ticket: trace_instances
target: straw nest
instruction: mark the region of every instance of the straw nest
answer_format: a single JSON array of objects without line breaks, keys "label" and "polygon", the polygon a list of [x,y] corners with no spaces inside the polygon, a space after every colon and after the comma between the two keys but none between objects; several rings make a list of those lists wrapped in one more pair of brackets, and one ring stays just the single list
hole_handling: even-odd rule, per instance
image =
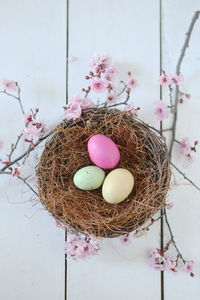
[{"label": "straw nest", "polygon": [[[166,195],[169,188],[170,176],[170,172],[167,148],[164,139],[153,129],[127,112],[121,111],[117,109],[109,109],[103,108],[85,113],[75,121],[65,121],[58,126],[51,137],[46,143],[45,148],[41,157],[37,168],[38,188],[41,201],[45,208],[58,220],[68,226],[73,230],[83,233],[88,233],[98,237],[115,237],[129,233],[142,225],[156,213],[165,203]],[[93,134],[103,134],[111,138],[117,145],[120,151],[121,158],[117,167],[128,169],[133,175],[135,179],[135,185],[133,190],[127,199],[118,204],[109,204],[102,197],[101,188],[91,191],[83,191],[78,189],[73,182],[73,177],[77,170],[85,166],[92,165],[87,150],[87,141]],[[107,175],[111,170],[105,170]]]}]

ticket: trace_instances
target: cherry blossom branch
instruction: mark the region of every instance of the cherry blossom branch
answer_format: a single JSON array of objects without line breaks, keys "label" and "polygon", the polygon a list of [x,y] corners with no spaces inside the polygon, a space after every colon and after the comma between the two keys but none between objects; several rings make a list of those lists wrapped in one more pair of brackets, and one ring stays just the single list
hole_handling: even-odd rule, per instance
[{"label": "cherry blossom branch", "polygon": [[170,235],[170,240],[167,244],[166,247],[167,249],[172,242],[177,252],[177,261],[178,263],[178,259],[181,258],[184,264],[186,261],[183,257],[175,241],[175,240],[171,227],[169,223],[167,214],[166,209],[167,208],[162,209],[164,210],[165,221],[167,225]]},{"label": "cherry blossom branch", "polygon": [[0,170],[0,174],[14,164],[22,159],[28,154],[34,150],[35,150],[36,147],[47,138],[55,131],[53,130],[51,131],[47,134],[39,138],[38,140],[34,145],[34,147],[29,148],[29,149],[19,156],[12,161],[10,162],[1,169]]},{"label": "cherry blossom branch", "polygon": [[15,82],[15,84],[17,88],[17,96],[16,96],[12,94],[7,92],[5,88],[2,92],[1,90],[0,93],[4,94],[17,100],[20,106],[21,111],[24,116],[25,114],[25,112],[22,104],[21,97],[21,89],[18,83],[19,82]]},{"label": "cherry blossom branch", "polygon": [[16,149],[18,144],[20,140],[23,135],[23,133],[21,133],[17,138],[17,139],[16,143],[11,145],[11,151],[9,155],[8,156],[8,160],[10,163],[12,155]]},{"label": "cherry blossom branch", "polygon": [[[191,36],[194,26],[196,22],[199,17],[200,11],[196,11],[189,26],[188,32],[186,34],[186,38],[179,57],[176,67],[176,74],[178,75],[180,74],[181,66],[182,62],[186,52],[186,50],[189,46],[189,44]],[[172,137],[169,152],[169,158],[171,159],[174,142],[176,138],[176,130],[177,122],[179,95],[180,90],[179,85],[176,85],[175,94],[174,110],[172,130]]]},{"label": "cherry blossom branch", "polygon": [[[27,185],[30,190],[39,198],[39,194],[35,191],[27,181],[26,178],[24,178],[20,176],[16,177],[21,180],[25,185]],[[5,171],[0,171],[0,174],[6,175],[10,175],[13,173]]]},{"label": "cherry blossom branch", "polygon": [[196,189],[200,191],[200,187],[199,187],[191,180],[180,170],[179,169],[179,168],[175,166],[171,161],[170,163],[173,167],[175,169],[182,175],[185,180],[186,180],[196,188]]}]

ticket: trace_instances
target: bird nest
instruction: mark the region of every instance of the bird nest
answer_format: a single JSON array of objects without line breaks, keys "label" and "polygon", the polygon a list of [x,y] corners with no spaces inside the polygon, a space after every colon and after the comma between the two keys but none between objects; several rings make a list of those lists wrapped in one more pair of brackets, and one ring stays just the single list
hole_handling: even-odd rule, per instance
[{"label": "bird nest", "polygon": [[[167,148],[164,139],[160,136],[158,132],[143,122],[132,116],[130,113],[116,109],[110,109],[102,108],[85,113],[78,119],[74,121],[65,121],[58,126],[51,137],[47,142],[37,168],[38,188],[41,201],[45,208],[59,221],[68,226],[73,230],[83,233],[88,233],[98,237],[115,237],[127,234],[141,226],[155,214],[165,203],[166,195],[169,188],[170,178],[170,169]],[[133,175],[135,179],[135,184],[133,190],[127,199],[117,204],[109,204],[102,198],[101,188],[90,191],[84,191],[77,188],[73,182],[73,175],[81,168],[92,164],[87,151],[87,143],[90,137],[96,134],[102,134],[108,136],[115,142],[119,149],[121,158],[117,168],[124,168],[130,171]],[[107,174],[112,170],[104,170]]]}]

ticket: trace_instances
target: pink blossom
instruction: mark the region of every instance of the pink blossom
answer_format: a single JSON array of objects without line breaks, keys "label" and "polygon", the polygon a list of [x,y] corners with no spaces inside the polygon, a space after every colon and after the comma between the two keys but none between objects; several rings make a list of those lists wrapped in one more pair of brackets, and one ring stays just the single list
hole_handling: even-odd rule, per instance
[{"label": "pink blossom", "polygon": [[97,93],[102,93],[106,90],[108,83],[107,85],[107,81],[99,78],[93,78],[90,84],[91,90],[92,90]]},{"label": "pink blossom", "polygon": [[90,99],[86,97],[87,98],[83,98],[80,104],[83,111],[86,110],[92,109],[96,107],[96,106],[92,101],[91,99],[90,101]]},{"label": "pink blossom", "polygon": [[13,91],[17,91],[17,86],[15,81],[6,79],[5,78],[0,80],[1,86],[2,86],[4,90],[11,91],[11,92]]},{"label": "pink blossom", "polygon": [[127,84],[128,88],[132,89],[136,87],[138,85],[137,82],[134,78],[130,78]]},{"label": "pink blossom", "polygon": [[189,99],[191,98],[191,94],[185,94],[186,98]]},{"label": "pink blossom", "polygon": [[25,127],[22,132],[27,135],[39,137],[37,136],[41,136],[44,132],[45,130],[45,126],[44,124],[40,122],[34,121],[35,122],[31,122],[27,123]]},{"label": "pink blossom", "polygon": [[70,63],[76,61],[78,59],[74,56],[69,56],[67,59],[68,62]]},{"label": "pink blossom", "polygon": [[183,75],[179,74],[179,75],[171,73],[169,73],[169,76],[173,82],[177,85],[182,85],[184,81],[184,79]]},{"label": "pink blossom", "polygon": [[114,103],[115,102],[117,98],[116,94],[112,93],[109,93],[107,97],[107,102],[110,103]]},{"label": "pink blossom", "polygon": [[131,244],[131,242],[132,242],[130,237],[126,235],[127,236],[122,236],[120,239],[120,240],[122,244],[123,245],[127,246]]},{"label": "pink blossom", "polygon": [[25,119],[25,124],[26,124],[33,121],[33,115],[31,113],[27,113],[27,115],[26,113],[24,117]]},{"label": "pink blossom", "polygon": [[108,81],[109,82],[110,82],[114,81],[116,77],[117,71],[116,69],[112,67],[113,68],[108,69],[102,74],[102,78]]},{"label": "pink blossom", "polygon": [[109,68],[110,68],[112,64],[112,60],[111,56],[103,54],[95,54],[93,58],[90,60],[89,64],[89,68],[96,68],[101,67],[101,70],[104,71]]},{"label": "pink blossom", "polygon": [[151,265],[155,270],[162,271],[169,269],[172,267],[172,263],[170,259],[166,259],[161,253],[160,249],[155,249],[157,248],[150,250],[150,255]]},{"label": "pink blossom", "polygon": [[22,173],[19,168],[14,168],[11,172],[11,173],[15,179],[22,175]]},{"label": "pink blossom", "polygon": [[154,101],[156,102],[154,103],[156,107],[155,108],[154,114],[157,116],[158,120],[161,120],[159,121],[163,120],[163,119],[168,117],[168,114],[167,105],[164,101],[160,100],[156,100],[158,101]]},{"label": "pink blossom", "polygon": [[172,80],[169,76],[165,75],[162,75],[160,76],[158,82],[159,80],[160,85],[165,86],[169,86],[172,82]]},{"label": "pink blossom", "polygon": [[82,110],[80,104],[76,103],[72,103],[68,105],[66,110],[65,111],[65,116],[67,120],[75,120],[81,116]]},{"label": "pink blossom", "polygon": [[133,104],[129,103],[125,108],[126,111],[130,112],[134,115],[137,115],[137,110],[139,109],[135,109]]},{"label": "pink blossom", "polygon": [[184,137],[179,145],[179,149],[181,154],[184,155],[188,155],[188,152],[189,154],[191,148],[190,145],[189,137]]},{"label": "pink blossom", "polygon": [[185,262],[183,269],[184,272],[189,273],[193,272],[194,266],[194,261],[189,261],[191,262]]},{"label": "pink blossom", "polygon": [[3,147],[3,141],[0,141],[0,151]]},{"label": "pink blossom", "polygon": [[100,241],[95,238],[91,236],[79,236],[76,234],[69,233],[67,237],[67,240],[65,244],[65,251],[67,255],[71,258],[75,260],[80,259],[84,259],[89,258],[97,254],[100,249]]},{"label": "pink blossom", "polygon": [[169,210],[173,208],[174,204],[173,202],[169,202],[167,205],[167,209],[169,209]]}]

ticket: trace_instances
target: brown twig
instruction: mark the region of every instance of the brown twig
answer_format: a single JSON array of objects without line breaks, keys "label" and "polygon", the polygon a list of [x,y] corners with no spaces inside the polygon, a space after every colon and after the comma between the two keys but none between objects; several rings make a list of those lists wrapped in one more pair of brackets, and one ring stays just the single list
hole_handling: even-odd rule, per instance
[{"label": "brown twig", "polygon": [[[189,26],[189,28],[186,34],[186,38],[179,57],[176,67],[176,74],[179,75],[181,71],[181,65],[186,52],[186,49],[189,47],[189,43],[194,26],[199,16],[200,12],[200,11],[196,11],[193,17]],[[169,158],[171,159],[174,142],[176,138],[176,129],[178,112],[179,92],[179,87],[180,86],[176,85],[175,94],[174,109],[173,113],[174,113],[173,119],[173,123],[172,128],[173,128],[172,133],[172,137],[169,152]]]}]

